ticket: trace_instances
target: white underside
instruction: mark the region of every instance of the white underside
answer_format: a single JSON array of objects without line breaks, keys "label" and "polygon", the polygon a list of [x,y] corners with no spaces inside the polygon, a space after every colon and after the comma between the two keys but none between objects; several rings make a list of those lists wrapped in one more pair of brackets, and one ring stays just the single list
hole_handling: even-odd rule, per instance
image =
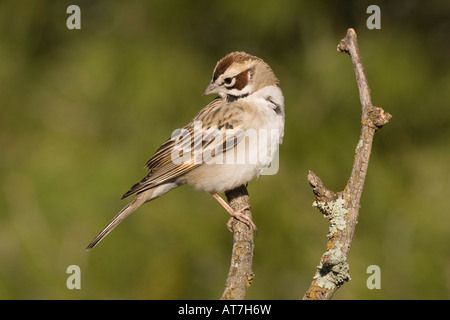
[{"label": "white underside", "polygon": [[[233,189],[261,175],[262,171],[270,165],[279,146],[281,144],[284,133],[284,100],[280,89],[275,86],[268,86],[256,92],[241,100],[243,102],[256,105],[258,112],[257,118],[253,120],[250,127],[247,131],[251,133],[247,139],[241,140],[235,148],[226,151],[222,164],[212,163],[204,163],[186,174],[177,182],[189,184],[199,190],[209,192],[221,192]],[[274,109],[281,108],[281,112],[277,114]]]}]

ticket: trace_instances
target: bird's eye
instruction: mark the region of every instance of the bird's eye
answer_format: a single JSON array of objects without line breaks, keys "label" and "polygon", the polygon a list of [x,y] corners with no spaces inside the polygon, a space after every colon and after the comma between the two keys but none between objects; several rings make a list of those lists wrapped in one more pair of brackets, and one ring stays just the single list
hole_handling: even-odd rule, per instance
[{"label": "bird's eye", "polygon": [[235,78],[227,77],[229,78],[225,78],[223,83],[224,83],[226,87],[230,87],[233,86],[236,80]]}]

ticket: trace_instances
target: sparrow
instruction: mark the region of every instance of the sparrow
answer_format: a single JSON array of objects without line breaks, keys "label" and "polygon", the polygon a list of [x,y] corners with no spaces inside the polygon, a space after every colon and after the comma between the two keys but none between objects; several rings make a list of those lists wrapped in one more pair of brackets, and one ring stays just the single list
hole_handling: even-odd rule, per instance
[{"label": "sparrow", "polygon": [[157,198],[182,185],[190,185],[198,190],[210,193],[226,210],[231,216],[227,224],[230,231],[233,218],[243,222],[255,231],[256,225],[244,212],[249,207],[234,211],[219,194],[248,183],[252,179],[260,176],[264,169],[270,165],[277,150],[283,139],[285,116],[283,95],[279,85],[279,81],[268,64],[258,57],[242,52],[232,52],[218,61],[214,69],[212,78],[202,95],[214,94],[218,96],[205,107],[184,127],[173,132],[171,138],[165,141],[144,166],[149,172],[142,180],[131,187],[122,197],[123,199],[135,194],[135,198],[118,213],[112,220],[93,240],[85,250],[89,250],[94,247],[123,220],[143,204]]}]

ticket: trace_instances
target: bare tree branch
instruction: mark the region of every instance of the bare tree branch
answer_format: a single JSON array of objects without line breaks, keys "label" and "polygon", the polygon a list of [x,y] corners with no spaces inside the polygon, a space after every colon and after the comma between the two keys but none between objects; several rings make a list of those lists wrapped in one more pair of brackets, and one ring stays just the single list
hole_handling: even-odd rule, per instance
[{"label": "bare tree branch", "polygon": [[[225,287],[221,300],[241,300],[245,298],[247,291],[253,279],[254,275],[252,270],[253,254],[254,246],[253,229],[248,226],[244,223],[234,219],[233,226],[234,235],[233,238],[233,246],[230,267]],[[224,192],[232,209],[236,211],[246,207],[250,207],[249,196],[246,187],[243,185],[231,191]],[[251,218],[251,210],[249,209],[244,212]]]},{"label": "bare tree branch", "polygon": [[389,122],[391,115],[372,105],[370,91],[358,47],[356,34],[354,30],[349,28],[346,37],[338,43],[337,51],[349,54],[353,64],[361,102],[361,125],[360,138],[356,148],[354,162],[351,174],[346,186],[342,192],[334,193],[325,188],[321,180],[311,170],[308,176],[308,180],[313,190],[316,200],[313,205],[319,209],[330,222],[327,247],[325,252],[322,256],[312,282],[303,299],[330,299],[340,286],[350,279],[349,268],[347,261],[359,213],[360,201],[368,166],[372,145],[373,138],[376,130]]}]

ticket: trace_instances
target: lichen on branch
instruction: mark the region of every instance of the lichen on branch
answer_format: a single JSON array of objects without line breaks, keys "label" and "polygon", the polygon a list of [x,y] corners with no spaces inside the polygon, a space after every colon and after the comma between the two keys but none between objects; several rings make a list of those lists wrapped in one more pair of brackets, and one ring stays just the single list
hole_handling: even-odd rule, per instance
[{"label": "lichen on branch", "polygon": [[336,290],[346,282],[350,280],[349,267],[347,260],[359,214],[361,196],[368,167],[374,134],[379,129],[389,122],[391,115],[381,108],[372,106],[370,91],[358,47],[355,30],[349,28],[345,37],[340,41],[337,47],[338,51],[350,55],[353,65],[361,103],[361,133],[355,151],[354,161],[351,174],[343,191],[336,194],[326,188],[319,177],[310,171],[308,175],[308,179],[316,199],[313,203],[330,222],[328,237],[327,249],[321,258],[312,282],[303,299],[331,299]]}]

